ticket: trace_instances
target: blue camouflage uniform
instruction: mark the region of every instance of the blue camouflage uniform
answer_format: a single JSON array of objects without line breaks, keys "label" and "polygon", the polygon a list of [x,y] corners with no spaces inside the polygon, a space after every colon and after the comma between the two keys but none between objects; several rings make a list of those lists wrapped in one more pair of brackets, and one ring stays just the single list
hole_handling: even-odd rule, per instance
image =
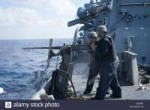
[{"label": "blue camouflage uniform", "polygon": [[116,60],[117,56],[115,48],[113,41],[110,37],[107,36],[103,38],[97,42],[96,52],[96,56],[95,56],[98,62],[99,66],[100,79],[98,87],[96,93],[96,97],[95,95],[94,99],[99,99],[103,100],[105,97],[106,93],[109,88],[110,87],[112,91],[112,97],[117,98],[121,98],[121,90],[120,85],[118,81],[116,73],[117,71],[117,65],[118,65]]}]

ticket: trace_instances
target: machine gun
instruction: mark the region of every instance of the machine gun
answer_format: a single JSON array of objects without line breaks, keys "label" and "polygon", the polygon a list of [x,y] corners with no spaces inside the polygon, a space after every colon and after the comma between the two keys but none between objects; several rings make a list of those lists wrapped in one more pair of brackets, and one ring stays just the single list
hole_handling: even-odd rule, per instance
[{"label": "machine gun", "polygon": [[[50,47],[27,47],[23,48],[24,50],[37,49],[47,49],[48,51],[48,55],[47,66],[46,70],[48,68],[50,63],[50,59],[54,56],[62,55],[71,54],[71,52],[75,51],[73,52],[77,51],[86,50],[90,50],[90,46],[88,45],[70,45],[56,46],[52,46],[52,39],[50,39],[49,46]],[[57,52],[59,53],[54,53],[53,50],[54,49],[60,50]]]},{"label": "machine gun", "polygon": [[[88,50],[89,49],[89,45],[66,45],[64,46],[52,46],[51,49],[59,49],[60,50],[65,49],[69,49],[69,47],[72,51],[83,50]],[[24,47],[26,48],[22,48],[26,50],[31,49],[49,49],[49,47]]]}]

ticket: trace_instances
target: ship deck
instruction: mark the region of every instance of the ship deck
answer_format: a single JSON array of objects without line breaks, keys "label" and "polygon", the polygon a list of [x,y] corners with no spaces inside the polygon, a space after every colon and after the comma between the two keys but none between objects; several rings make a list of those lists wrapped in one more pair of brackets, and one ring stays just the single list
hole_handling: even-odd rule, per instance
[{"label": "ship deck", "polygon": [[[91,94],[87,95],[83,95],[83,93],[85,89],[87,81],[87,79],[89,72],[89,63],[85,62],[85,59],[87,58],[82,59],[82,56],[80,60],[79,58],[75,63],[74,66],[72,79],[74,84],[77,95],[79,98],[87,100],[85,99],[88,99],[94,97],[94,94],[95,96],[97,85],[98,87],[99,75],[96,79],[94,84],[93,91],[92,90]],[[120,85],[121,85],[122,93],[122,98],[118,99],[121,100],[150,100],[150,82],[149,84],[141,85],[143,86],[136,85],[132,85],[126,82],[123,77],[119,79]],[[108,100],[117,100],[113,98],[110,98],[110,94],[107,94],[105,99]],[[110,92],[111,94],[111,89]]]},{"label": "ship deck", "polygon": [[[142,86],[136,85],[132,85],[128,84],[120,79],[119,81],[121,85],[122,93],[122,98],[118,99],[121,100],[150,100],[150,84],[146,84]],[[84,96],[86,95],[83,95],[84,90],[85,90],[87,80],[87,76],[89,75],[83,75],[79,73],[75,75],[74,74],[72,78],[73,78],[74,85],[76,90],[77,96],[82,98],[85,99],[94,97],[95,93],[96,93],[96,89],[98,85],[99,78],[99,76],[96,80],[94,84],[94,87],[92,92],[91,93],[91,94]],[[106,95],[106,96],[107,101],[108,100],[114,100],[112,97],[111,99],[109,94]],[[111,91],[110,92],[111,94]]]}]

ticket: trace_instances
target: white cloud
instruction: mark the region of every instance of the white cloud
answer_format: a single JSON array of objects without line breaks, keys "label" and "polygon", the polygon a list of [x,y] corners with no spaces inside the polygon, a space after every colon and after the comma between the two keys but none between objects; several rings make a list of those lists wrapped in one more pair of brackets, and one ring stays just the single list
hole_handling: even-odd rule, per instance
[{"label": "white cloud", "polygon": [[76,12],[76,8],[74,4],[73,4],[68,0],[58,0],[54,2],[55,1],[51,0],[49,2],[48,9],[50,12],[61,15],[62,16],[69,16],[67,15],[73,16],[71,15],[75,16],[76,15],[72,15]]},{"label": "white cloud", "polygon": [[[1,8],[0,9],[0,39],[7,38],[15,39],[26,38],[48,38],[53,37],[53,38],[57,37],[58,38],[62,37],[67,38],[72,38],[74,32],[74,28],[71,28],[67,27],[67,22],[70,20],[74,19],[75,17],[76,8],[74,4],[68,0],[9,0],[10,3],[13,3],[13,7]],[[14,5],[15,3],[16,5],[16,6]]]}]

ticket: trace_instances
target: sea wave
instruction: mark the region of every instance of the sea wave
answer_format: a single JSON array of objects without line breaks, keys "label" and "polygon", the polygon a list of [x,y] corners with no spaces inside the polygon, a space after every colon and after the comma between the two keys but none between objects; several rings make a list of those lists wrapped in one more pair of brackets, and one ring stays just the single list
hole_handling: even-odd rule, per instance
[{"label": "sea wave", "polygon": [[[37,46],[39,47],[44,46],[48,46],[49,44],[49,40],[3,40],[5,41],[0,41],[0,87],[1,87],[8,92],[0,95],[0,99],[30,99],[32,95],[36,93],[37,89],[38,91],[48,79],[51,75],[51,71],[52,72],[54,68],[56,68],[58,58],[56,57],[52,58],[51,61],[49,70],[47,73],[49,74],[43,74],[43,76],[39,79],[35,79],[38,72],[44,73],[47,64],[47,60],[48,56],[47,57],[48,51],[46,50],[24,50],[21,48],[26,47],[32,47]],[[59,45],[59,46],[63,45],[64,41],[67,44],[71,44],[71,40],[66,39],[68,40],[57,39],[59,40],[54,40],[53,45]]]}]

